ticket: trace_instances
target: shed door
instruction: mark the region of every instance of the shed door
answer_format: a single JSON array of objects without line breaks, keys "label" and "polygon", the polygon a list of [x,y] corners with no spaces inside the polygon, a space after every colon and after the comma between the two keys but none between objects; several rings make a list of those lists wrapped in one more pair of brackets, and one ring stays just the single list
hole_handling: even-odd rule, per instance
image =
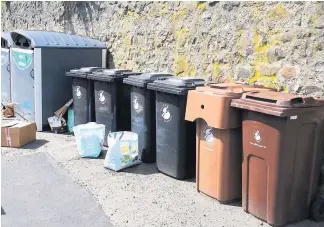
[{"label": "shed door", "polygon": [[34,54],[33,50],[28,50],[16,48],[12,48],[11,62],[13,90],[13,94],[12,99],[15,106],[16,117],[34,121],[35,120],[34,89],[34,61],[33,63]]},{"label": "shed door", "polygon": [[11,96],[10,92],[11,88],[10,77],[10,70],[9,53],[9,49],[3,48],[1,48],[1,101],[3,104],[7,104],[11,102]]}]

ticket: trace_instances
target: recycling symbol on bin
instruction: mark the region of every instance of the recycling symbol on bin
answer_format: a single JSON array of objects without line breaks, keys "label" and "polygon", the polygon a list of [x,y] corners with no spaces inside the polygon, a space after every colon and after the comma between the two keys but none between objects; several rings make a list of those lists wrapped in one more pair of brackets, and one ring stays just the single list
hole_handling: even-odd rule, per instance
[{"label": "recycling symbol on bin", "polygon": [[99,95],[99,101],[102,103],[100,104],[104,104],[106,101],[106,99],[104,95],[103,96],[103,91],[101,91],[103,90],[99,91],[98,97]]},{"label": "recycling symbol on bin", "polygon": [[169,105],[165,104],[163,104],[161,109],[162,111],[162,118],[163,118],[165,122],[167,122],[171,121],[172,117],[169,109]]},{"label": "recycling symbol on bin", "polygon": [[212,131],[212,127],[208,126],[204,127],[203,130],[204,138],[206,142],[210,143],[214,142],[215,137],[214,136]]},{"label": "recycling symbol on bin", "polygon": [[80,86],[77,86],[75,90],[77,98],[80,99],[82,96],[82,94],[80,90]]},{"label": "recycling symbol on bin", "polygon": [[255,138],[256,142],[260,143],[258,142],[261,142],[262,138],[261,137],[260,132],[261,131],[258,130],[254,131],[254,140]]},{"label": "recycling symbol on bin", "polygon": [[143,108],[140,104],[138,100],[138,97],[136,96],[134,96],[132,103],[133,101],[133,107],[136,113],[138,113],[142,112]]},{"label": "recycling symbol on bin", "polygon": [[133,100],[133,106],[135,110],[138,110],[139,108],[138,98],[135,96]]}]

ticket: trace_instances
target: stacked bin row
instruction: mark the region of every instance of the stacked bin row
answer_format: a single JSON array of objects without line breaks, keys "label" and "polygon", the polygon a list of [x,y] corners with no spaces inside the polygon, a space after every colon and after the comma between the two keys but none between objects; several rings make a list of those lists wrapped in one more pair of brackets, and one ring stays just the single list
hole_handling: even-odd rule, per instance
[{"label": "stacked bin row", "polygon": [[[105,125],[107,134],[111,131],[130,130],[138,134],[139,152],[139,159],[146,164],[155,162],[159,171],[176,179],[186,179],[196,176],[197,190],[223,203],[227,203],[242,198],[242,206],[245,211],[273,225],[284,225],[305,219],[309,216],[310,207],[315,197],[318,184],[320,155],[324,147],[324,103],[313,98],[275,92],[265,88],[232,83],[215,84],[207,83],[202,79],[181,77],[176,77],[168,73],[135,73],[128,70],[112,70],[96,68],[86,68],[70,72],[77,78],[73,84],[75,103],[83,99],[76,94],[78,87],[82,93],[87,88],[90,94],[79,105],[75,104],[75,123],[82,122],[96,121]],[[90,109],[95,102],[95,116]],[[78,112],[85,115],[78,120]]]}]

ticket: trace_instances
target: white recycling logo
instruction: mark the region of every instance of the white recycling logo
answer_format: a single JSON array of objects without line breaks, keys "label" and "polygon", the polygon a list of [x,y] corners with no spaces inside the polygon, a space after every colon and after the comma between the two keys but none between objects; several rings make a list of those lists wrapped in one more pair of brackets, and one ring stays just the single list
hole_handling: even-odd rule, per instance
[{"label": "white recycling logo", "polygon": [[261,137],[260,131],[259,130],[255,130],[257,131],[254,131],[254,138],[256,141],[257,142],[261,142],[262,138]]},{"label": "white recycling logo", "polygon": [[99,91],[99,100],[103,105],[106,101],[106,99],[104,95],[103,96],[103,91]]},{"label": "white recycling logo", "polygon": [[138,110],[139,108],[138,98],[135,96],[133,100],[133,106],[135,110]]},{"label": "white recycling logo", "polygon": [[215,138],[212,131],[212,127],[208,126],[204,129],[204,139],[208,142],[213,142]]},{"label": "white recycling logo", "polygon": [[169,105],[164,105],[162,108],[162,117],[166,122],[170,121],[172,117],[170,112],[169,109]]},{"label": "white recycling logo", "polygon": [[80,88],[78,85],[76,88],[76,95],[78,99],[79,97],[79,100],[82,96],[82,92],[81,94]]}]

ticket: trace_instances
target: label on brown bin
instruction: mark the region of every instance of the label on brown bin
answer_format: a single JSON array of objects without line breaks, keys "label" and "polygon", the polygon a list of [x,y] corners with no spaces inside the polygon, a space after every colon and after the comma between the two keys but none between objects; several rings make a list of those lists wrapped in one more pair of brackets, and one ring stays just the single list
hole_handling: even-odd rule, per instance
[{"label": "label on brown bin", "polygon": [[255,141],[256,142],[250,142],[250,144],[261,148],[265,148],[267,147],[260,144],[262,142],[262,138],[261,134],[259,130],[256,130],[252,133],[254,134],[253,137]]},{"label": "label on brown bin", "polygon": [[210,126],[206,125],[202,130],[202,135],[205,141],[207,142],[204,144],[208,146],[204,146],[204,148],[210,151],[214,151],[214,149],[212,149],[216,142],[215,136],[214,136],[213,132],[213,128]]}]

